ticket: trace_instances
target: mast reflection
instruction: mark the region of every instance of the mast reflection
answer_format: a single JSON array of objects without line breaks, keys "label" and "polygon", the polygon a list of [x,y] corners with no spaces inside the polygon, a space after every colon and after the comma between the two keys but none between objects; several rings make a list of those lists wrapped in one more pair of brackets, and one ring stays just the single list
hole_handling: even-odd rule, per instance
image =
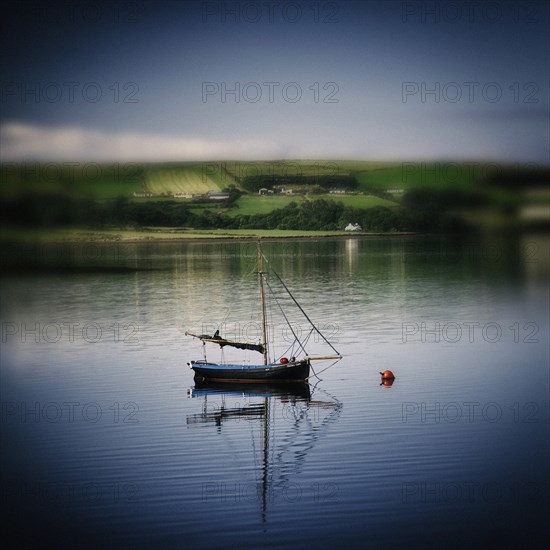
[{"label": "mast reflection", "polygon": [[321,437],[325,436],[329,425],[337,421],[343,404],[323,390],[305,383],[279,384],[236,384],[201,382],[188,390],[188,398],[203,399],[201,412],[187,415],[187,426],[212,425],[220,434],[227,421],[246,420],[261,440],[261,446],[252,438],[252,452],[254,457],[257,497],[261,505],[262,521],[266,522],[268,502],[278,490],[285,491],[292,479],[300,473],[309,451]]}]

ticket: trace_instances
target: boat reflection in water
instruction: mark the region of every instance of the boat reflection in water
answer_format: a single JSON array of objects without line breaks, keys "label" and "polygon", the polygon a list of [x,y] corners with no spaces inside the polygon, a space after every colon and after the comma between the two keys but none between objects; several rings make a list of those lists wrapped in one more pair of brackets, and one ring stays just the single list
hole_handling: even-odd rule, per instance
[{"label": "boat reflection in water", "polygon": [[267,520],[267,505],[273,495],[283,493],[300,473],[309,452],[326,433],[330,425],[338,420],[343,404],[324,391],[307,383],[269,384],[229,384],[203,381],[188,390],[188,398],[203,399],[201,412],[187,416],[187,426],[213,425],[221,435],[224,423],[234,420],[247,420],[253,428],[252,432],[261,442],[252,439],[250,452],[258,456],[254,456],[255,472],[255,485],[262,512],[262,522]]}]

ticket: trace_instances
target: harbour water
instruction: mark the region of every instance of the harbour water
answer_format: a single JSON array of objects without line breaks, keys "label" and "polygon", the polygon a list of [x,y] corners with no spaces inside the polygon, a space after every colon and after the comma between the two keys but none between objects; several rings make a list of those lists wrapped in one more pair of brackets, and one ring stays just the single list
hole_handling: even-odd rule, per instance
[{"label": "harbour water", "polygon": [[[219,242],[11,246],[4,247],[1,298],[1,493],[7,529],[24,544],[150,548],[333,548],[335,544],[363,548],[543,548],[548,541],[549,477],[549,239],[541,235],[461,240],[414,237],[264,241],[264,253],[308,313],[345,357],[306,385],[287,387],[197,387],[186,361],[202,358],[202,344],[184,335],[186,330],[212,331],[221,326],[223,336],[257,338],[257,325],[249,312],[257,306],[255,242]],[[393,384],[382,384],[379,373],[388,368],[397,376]],[[276,336],[281,327],[272,320],[271,332]]]}]

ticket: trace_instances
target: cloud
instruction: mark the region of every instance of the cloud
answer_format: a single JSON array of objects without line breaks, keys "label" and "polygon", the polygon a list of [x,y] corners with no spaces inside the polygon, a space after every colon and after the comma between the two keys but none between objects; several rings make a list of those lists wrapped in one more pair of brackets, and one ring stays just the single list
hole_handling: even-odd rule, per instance
[{"label": "cloud", "polygon": [[382,127],[374,125],[364,132],[325,135],[313,132],[302,134],[296,131],[272,132],[268,138],[252,138],[235,133],[234,137],[213,139],[143,132],[119,132],[86,128],[75,126],[51,127],[19,122],[0,123],[0,162],[160,162],[236,160],[325,159],[381,160],[400,162],[406,160],[444,160],[514,161],[548,163],[547,141],[541,141],[537,133],[520,131],[510,120],[498,121],[491,125],[478,120],[473,123],[449,118],[427,124],[419,123]]},{"label": "cloud", "polygon": [[77,127],[50,128],[15,122],[0,125],[0,142],[1,160],[14,162],[29,161],[48,161],[145,162],[234,159],[253,160],[279,158],[282,150],[272,141],[246,140],[240,139],[219,141],[183,136],[175,136],[151,134],[140,132],[122,132],[114,133]]}]

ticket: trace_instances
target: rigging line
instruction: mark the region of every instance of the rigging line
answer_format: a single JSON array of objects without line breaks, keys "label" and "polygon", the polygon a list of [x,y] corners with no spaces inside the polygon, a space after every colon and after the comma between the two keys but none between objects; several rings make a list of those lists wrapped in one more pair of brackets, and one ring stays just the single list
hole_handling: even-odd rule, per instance
[{"label": "rigging line", "polygon": [[295,332],[286,315],[284,311],[278,301],[277,297],[276,297],[270,284],[266,281],[266,283],[273,297],[283,316],[293,335],[295,339],[298,343],[306,356],[308,355],[308,354]]},{"label": "rigging line", "polygon": [[317,382],[315,384],[311,390],[310,395],[312,396],[314,392],[317,387],[317,386],[321,381],[320,377]]},{"label": "rigging line", "polygon": [[313,373],[313,375],[305,379],[305,381],[309,383],[310,378],[315,377],[317,378],[320,383],[321,380],[319,376],[318,377],[310,361],[310,367]]},{"label": "rigging line", "polygon": [[[333,401],[334,401],[335,405],[340,408],[342,407],[342,402],[337,398],[321,387],[320,386],[319,391],[323,393],[327,396]],[[319,382],[317,382],[313,388],[311,390],[311,395],[312,397],[319,384]]]},{"label": "rigging line", "polygon": [[273,272],[292,299],[296,305],[300,310],[315,330],[323,339],[335,352],[337,355],[341,355],[319,330],[296,300],[284,282],[280,277],[277,272],[273,271]]},{"label": "rigging line", "polygon": [[[289,320],[274,294],[273,294],[273,298],[275,302],[279,308],[285,320],[293,335],[295,340],[290,347],[293,347],[297,343],[302,350],[306,357],[309,355],[307,351],[295,332]],[[268,287],[272,293],[274,292],[268,283]]]},{"label": "rigging line", "polygon": [[[320,380],[319,374],[327,370],[336,364],[340,359],[338,359],[335,361],[330,365],[317,373],[314,372],[312,367],[312,370],[314,373],[315,378],[316,377]],[[309,377],[305,379],[308,380],[313,377],[309,376]]]},{"label": "rigging line", "polygon": [[231,310],[228,306],[225,316],[223,318],[222,322],[216,327],[220,330],[221,330],[226,321],[229,316],[231,312]]},{"label": "rigging line", "polygon": [[308,343],[313,333],[313,329],[311,329],[308,334],[304,339],[304,345],[305,347]]}]

